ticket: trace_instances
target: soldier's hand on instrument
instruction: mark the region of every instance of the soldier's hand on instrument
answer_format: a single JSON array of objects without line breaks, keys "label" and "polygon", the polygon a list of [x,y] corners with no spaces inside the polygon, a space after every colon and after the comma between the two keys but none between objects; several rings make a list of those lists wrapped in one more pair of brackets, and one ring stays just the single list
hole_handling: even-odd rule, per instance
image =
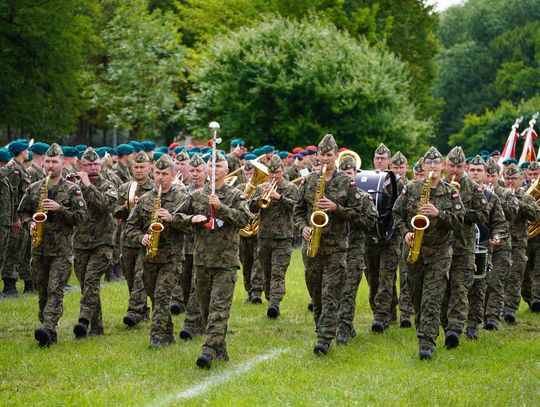
[{"label": "soldier's hand on instrument", "polygon": [[215,208],[215,209],[219,209],[220,207],[220,201],[218,196],[216,195],[210,195],[209,198],[209,204]]},{"label": "soldier's hand on instrument", "polygon": [[11,229],[13,233],[17,234],[21,231],[22,225],[22,223],[20,219],[17,219],[12,222],[12,224]]},{"label": "soldier's hand on instrument", "polygon": [[413,242],[414,234],[413,232],[407,232],[405,235],[405,241],[408,246],[411,246]]},{"label": "soldier's hand on instrument", "polygon": [[500,244],[501,240],[499,235],[494,235],[490,241],[491,245],[496,246]]},{"label": "soldier's hand on instrument", "polygon": [[281,194],[279,194],[276,190],[275,188],[270,194],[270,197],[274,200],[279,200],[281,198]]},{"label": "soldier's hand on instrument", "polygon": [[309,240],[310,239],[312,234],[312,230],[311,227],[307,226],[305,227],[304,227],[302,231],[302,235],[305,240]]},{"label": "soldier's hand on instrument", "polygon": [[437,217],[439,213],[439,210],[431,203],[426,203],[428,204],[424,204],[420,209],[420,213],[423,215],[428,216]]},{"label": "soldier's hand on instrument", "polygon": [[325,212],[332,212],[336,210],[337,206],[334,202],[330,200],[327,197],[323,197],[318,201],[317,206],[319,209]]},{"label": "soldier's hand on instrument", "polygon": [[156,211],[156,215],[163,220],[167,222],[171,222],[172,218],[172,216],[170,213],[170,212],[163,208],[161,208]]},{"label": "soldier's hand on instrument", "polygon": [[87,173],[85,172],[78,172],[77,175],[79,175],[82,184],[86,189],[91,183]]},{"label": "soldier's hand on instrument", "polygon": [[150,240],[150,236],[149,234],[145,234],[142,239],[142,242],[141,242],[143,246],[147,246]]},{"label": "soldier's hand on instrument", "polygon": [[123,220],[119,218],[115,218],[115,220],[114,220],[116,225],[121,225],[123,222]]},{"label": "soldier's hand on instrument", "polygon": [[29,227],[30,233],[32,233],[36,226],[36,223],[34,221],[30,221],[29,223]]},{"label": "soldier's hand on instrument", "polygon": [[191,219],[191,223],[193,224],[206,222],[207,221],[207,217],[205,215],[197,214],[199,215],[194,215]]},{"label": "soldier's hand on instrument", "polygon": [[60,209],[61,207],[61,205],[57,202],[51,199],[44,199],[43,202],[43,208],[48,211],[56,211]]}]

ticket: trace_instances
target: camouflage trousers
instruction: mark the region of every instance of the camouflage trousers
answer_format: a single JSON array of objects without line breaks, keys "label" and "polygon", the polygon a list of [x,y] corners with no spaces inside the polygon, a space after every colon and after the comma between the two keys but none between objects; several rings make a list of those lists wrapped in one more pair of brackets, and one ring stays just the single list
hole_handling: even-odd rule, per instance
[{"label": "camouflage trousers", "polygon": [[201,335],[204,331],[204,326],[202,320],[200,308],[199,301],[196,288],[196,273],[192,271],[190,286],[190,291],[189,295],[188,300],[185,306],[185,317],[183,325],[183,330],[187,330],[193,335]]},{"label": "camouflage trousers", "polygon": [[2,278],[18,279],[19,277],[24,280],[31,280],[31,275],[29,272],[29,268],[22,265],[25,254],[25,252],[29,246],[30,235],[26,228],[23,227],[19,233],[13,233],[10,229],[10,233],[7,250],[2,269]]},{"label": "camouflage trousers", "polygon": [[255,291],[259,293],[258,296],[264,289],[264,279],[259,261],[258,248],[258,241],[257,237],[252,237],[250,238],[241,236],[240,239],[239,251],[240,261],[242,265],[243,279],[244,288],[247,293],[251,295]]},{"label": "camouflage trousers", "polygon": [[487,277],[485,278],[478,278],[474,279],[473,283],[468,293],[468,301],[469,305],[467,321],[467,327],[472,328],[478,329],[480,325],[484,319],[484,309],[486,293],[488,284]]},{"label": "camouflage trousers", "polygon": [[121,264],[121,259],[122,245],[121,241],[122,225],[121,225],[116,224],[114,229],[113,238],[112,259],[111,264],[113,265],[117,265]]},{"label": "camouflage trousers", "polygon": [[311,268],[313,279],[314,317],[318,333],[318,339],[329,344],[335,338],[338,324],[338,314],[342,292],[342,285],[345,277],[347,252],[344,250],[336,249],[333,251],[320,252],[312,261]]},{"label": "camouflage trousers", "polygon": [[536,302],[540,302],[540,237],[536,237],[528,241],[527,254],[528,259],[526,265],[522,284],[521,293],[523,300],[530,306]]},{"label": "camouflage trousers", "polygon": [[311,300],[313,298],[314,283],[313,266],[313,259],[309,257],[305,254],[305,247],[302,247],[302,258],[304,266],[304,273],[306,286]]},{"label": "camouflage trousers", "polygon": [[42,256],[33,254],[31,262],[32,277],[38,292],[38,303],[39,307],[38,316],[39,320],[44,328],[55,331],[59,320],[63,314],[63,307],[64,289],[69,279],[72,269],[72,264],[70,256]]},{"label": "camouflage trousers", "polygon": [[104,275],[112,259],[112,246],[103,245],[92,249],[74,249],[74,269],[81,288],[80,312],[79,319],[84,319],[90,323],[91,327],[96,328],[103,328],[102,313],[100,295],[100,283],[102,275]]},{"label": "camouflage trousers", "polygon": [[215,357],[217,351],[226,351],[226,337],[235,284],[237,279],[236,268],[207,268],[195,265],[196,277],[196,287],[200,308],[203,326],[205,326],[205,339],[202,348],[202,353]]},{"label": "camouflage trousers", "polygon": [[170,308],[172,291],[177,283],[180,265],[174,262],[168,263],[150,263],[144,255],[143,260],[143,274],[146,291],[152,302],[152,321],[150,333],[151,338],[159,340],[165,340],[171,338],[174,333],[174,328]]},{"label": "camouflage trousers", "polygon": [[[10,228],[10,226],[8,226],[0,225],[0,269],[3,269],[4,260],[5,260],[7,254],[9,242]],[[5,278],[3,275],[1,276]]]},{"label": "camouflage trousers", "polygon": [[[258,249],[260,266],[264,277],[264,287],[265,295],[269,302],[269,305],[279,306],[286,292],[285,281],[285,277],[287,269],[290,263],[292,248],[292,243],[291,239],[268,239],[258,238]],[[253,295],[260,296],[260,292],[254,290]]]},{"label": "camouflage trousers", "polygon": [[445,331],[455,331],[458,335],[463,332],[464,326],[467,320],[469,307],[468,294],[474,280],[475,262],[474,253],[465,255],[456,255],[452,257],[447,284],[441,311],[441,322]]},{"label": "camouflage trousers", "polygon": [[493,252],[491,259],[492,268],[487,277],[487,288],[486,293],[484,318],[485,322],[490,321],[496,323],[499,319],[501,313],[503,309],[506,280],[512,265],[511,251],[507,249],[500,249]]},{"label": "camouflage trousers", "polygon": [[186,307],[188,302],[191,290],[191,286],[193,273],[193,254],[185,254],[185,259],[182,264],[182,270],[179,276],[179,280],[176,286],[173,290],[172,295],[171,304],[177,304]]},{"label": "camouflage trousers", "polygon": [[355,315],[356,299],[358,288],[362,278],[362,275],[366,268],[364,256],[365,254],[365,248],[364,243],[350,247],[347,251],[347,260],[346,269],[342,286],[342,290],[341,297],[339,301],[338,322],[338,327],[337,332],[346,336],[353,337],[357,335],[353,324]]},{"label": "camouflage trousers", "polygon": [[[443,257],[441,253],[436,262],[426,263],[421,255],[415,264],[408,264],[408,281],[415,314],[415,321],[416,331],[420,346],[427,346],[435,350],[439,330],[441,314],[441,308],[447,284],[447,276],[450,266],[451,256]],[[447,254],[451,254],[450,249]]]},{"label": "camouflage trousers", "polygon": [[506,281],[505,291],[504,312],[514,314],[519,308],[521,297],[521,288],[525,267],[527,260],[527,249],[522,247],[512,247],[512,265]]},{"label": "camouflage trousers", "polygon": [[399,244],[392,240],[376,244],[366,244],[366,253],[365,257],[367,270],[366,276],[368,281],[370,297],[370,305],[374,315],[374,319],[386,323],[390,323],[390,313],[395,310],[398,302],[396,291],[396,275],[399,259],[401,252]]},{"label": "camouflage trousers", "polygon": [[147,304],[147,295],[143,279],[143,271],[142,262],[144,255],[143,250],[124,246],[122,249],[121,260],[121,265],[123,274],[127,282],[129,295],[127,314],[133,315],[141,319],[149,315],[149,308]]},{"label": "camouflage trousers", "polygon": [[410,316],[414,313],[414,309],[412,303],[410,291],[408,283],[408,269],[406,259],[408,255],[408,246],[403,243],[401,254],[399,258],[399,288],[400,286],[398,303],[400,311],[402,316]]}]

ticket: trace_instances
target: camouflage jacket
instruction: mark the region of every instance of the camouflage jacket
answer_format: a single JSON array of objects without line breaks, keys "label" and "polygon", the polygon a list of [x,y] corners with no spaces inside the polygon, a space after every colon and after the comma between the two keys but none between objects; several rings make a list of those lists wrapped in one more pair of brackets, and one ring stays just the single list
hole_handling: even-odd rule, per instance
[{"label": "camouflage jacket", "polygon": [[461,228],[454,231],[453,255],[473,255],[475,251],[476,241],[476,228],[475,224],[488,224],[489,208],[488,210],[487,201],[481,188],[473,181],[469,178],[465,176],[460,181],[461,188],[459,192],[465,210],[464,217],[464,222]]},{"label": "camouflage jacket", "polygon": [[13,210],[14,206],[12,189],[10,184],[7,178],[0,175],[0,226],[11,226],[13,219]]},{"label": "camouflage jacket", "polygon": [[289,167],[288,167],[285,173],[285,177],[290,181],[292,181],[296,179],[301,177],[300,170],[298,170],[295,166],[291,166]]},{"label": "camouflage jacket", "polygon": [[[155,188],[140,197],[136,204],[134,209],[128,218],[125,227],[125,237],[130,241],[128,245],[137,245],[141,246],[144,235],[149,233],[149,228],[152,221],[152,216],[157,195]],[[157,255],[152,259],[147,259],[151,263],[177,263],[183,261],[184,257],[183,250],[182,251],[184,234],[172,227],[170,223],[163,221],[164,230],[160,233]],[[186,200],[186,196],[179,188],[173,187],[166,193],[163,193],[161,197],[161,207],[172,213]]]},{"label": "camouflage jacket", "polygon": [[517,215],[519,208],[519,203],[518,199],[512,191],[499,185],[497,185],[494,190],[494,192],[500,199],[500,203],[504,212],[505,218],[509,226],[513,222]]},{"label": "camouflage jacket", "polygon": [[519,209],[516,217],[512,223],[510,228],[512,248],[527,248],[528,228],[528,222],[536,222],[540,217],[540,208],[533,197],[525,192],[525,190],[521,188],[515,194],[519,203]]},{"label": "camouflage jacket", "polygon": [[111,182],[118,188],[123,184],[123,181],[117,176],[115,172],[110,169],[106,168],[103,168],[100,175],[107,180]]},{"label": "camouflage jacket", "polygon": [[6,177],[10,184],[12,189],[13,199],[13,207],[12,211],[14,219],[18,218],[17,208],[24,194],[31,183],[31,178],[24,166],[15,160],[11,160],[6,166],[1,169],[2,175]]},{"label": "camouflage jacket", "polygon": [[239,189],[226,185],[215,191],[221,202],[221,206],[216,212],[216,223],[222,223],[221,227],[217,226],[213,229],[206,229],[203,224],[191,225],[192,215],[201,214],[210,217],[210,206],[208,202],[208,198],[211,192],[210,186],[206,185],[205,187],[197,190],[187,198],[184,204],[179,207],[177,212],[173,217],[173,227],[186,231],[192,227],[195,235],[194,260],[194,265],[212,268],[230,268],[237,267],[239,263],[239,230],[247,225],[250,218],[250,214],[245,197]]},{"label": "camouflage jacket", "polygon": [[364,253],[367,239],[366,238],[367,234],[371,232],[371,230],[375,225],[377,221],[378,215],[377,209],[375,205],[372,197],[369,193],[365,192],[358,188],[360,192],[363,203],[363,207],[366,208],[364,211],[367,223],[364,226],[364,228],[354,227],[350,227],[348,237],[349,248],[360,247]]},{"label": "camouflage jacket", "polygon": [[[331,180],[325,182],[324,196],[338,205],[335,211],[327,213],[329,220],[328,224],[322,229],[319,253],[332,252],[336,249],[348,249],[348,225],[353,228],[359,227],[366,230],[370,230],[374,226],[378,212],[369,198],[363,198],[363,194],[356,186],[347,175],[335,171]],[[295,205],[293,217],[295,231],[301,234],[304,227],[310,226],[310,219],[314,204],[314,200],[319,185],[320,173],[313,173],[308,175],[300,186]]]},{"label": "camouflage jacket", "polygon": [[[72,254],[72,238],[75,227],[81,225],[87,218],[87,207],[81,190],[77,185],[62,179],[57,185],[49,184],[48,193],[48,198],[53,200],[60,204],[61,208],[57,211],[51,211],[47,213],[47,219],[44,224],[43,231],[43,240],[41,245],[37,248],[32,248],[32,253],[47,256],[66,256]],[[42,190],[45,178],[30,185],[25,194],[19,206],[18,212],[26,228],[32,219],[33,214],[37,211]]]},{"label": "camouflage jacket", "polygon": [[[436,188],[430,188],[430,201],[439,211],[438,217],[429,217],[430,225],[424,232],[421,251],[425,262],[433,262],[452,253],[453,233],[463,227],[463,221],[465,210],[458,191],[448,183],[441,181]],[[395,202],[394,209],[396,233],[403,237],[408,232],[414,232],[411,223],[411,219],[418,214],[418,207],[421,199],[424,186],[426,181],[420,180],[410,182]]]},{"label": "camouflage jacket", "polygon": [[[239,158],[233,153],[233,154],[227,156],[228,168],[230,173],[242,167],[242,165]],[[244,172],[241,170],[236,174],[237,178],[235,182],[234,183],[235,186],[242,183],[245,183],[246,179],[245,178]]]},{"label": "camouflage jacket", "polygon": [[292,217],[294,204],[297,198],[298,187],[286,180],[282,180],[276,191],[282,196],[278,201],[272,199],[270,205],[267,209],[260,208],[258,202],[267,184],[265,183],[258,186],[255,191],[250,200],[249,205],[251,212],[259,214],[259,224],[258,237],[270,239],[284,239],[293,237],[292,226]]},{"label": "camouflage jacket", "polygon": [[128,167],[123,164],[123,163],[119,161],[113,165],[112,170],[121,180],[124,184],[125,183],[131,180],[132,176]]},{"label": "camouflage jacket", "polygon": [[[188,227],[183,231],[185,232],[184,241],[184,255],[194,255],[194,246],[195,238],[194,231],[192,227]],[[194,184],[190,183],[189,182],[189,186],[187,185],[181,189],[188,195],[191,196],[195,192],[195,188]]]},{"label": "camouflage jacket", "polygon": [[495,234],[502,238],[501,239],[500,244],[491,248],[496,251],[503,249],[507,250],[511,249],[511,241],[509,235],[509,226],[506,220],[500,198],[493,192],[487,191],[483,191],[487,201],[488,211],[488,222],[485,226],[489,229],[489,238],[492,238]]},{"label": "camouflage jacket", "polygon": [[37,166],[32,163],[28,169],[27,170],[27,171],[30,176],[32,181],[31,180],[32,183],[37,181],[46,177],[45,171],[40,167]]},{"label": "camouflage jacket", "polygon": [[113,242],[114,223],[112,215],[118,196],[115,186],[110,182],[99,176],[97,182],[83,189],[83,197],[86,203],[88,210],[88,216],[86,221],[75,228],[73,243],[74,249],[92,249],[104,245],[108,245],[112,246]]}]

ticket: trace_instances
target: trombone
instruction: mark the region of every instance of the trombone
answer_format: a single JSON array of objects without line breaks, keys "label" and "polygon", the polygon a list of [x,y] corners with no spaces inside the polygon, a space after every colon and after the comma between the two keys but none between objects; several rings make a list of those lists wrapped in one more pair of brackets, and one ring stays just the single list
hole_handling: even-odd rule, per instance
[{"label": "trombone", "polygon": [[271,202],[271,195],[273,191],[277,189],[277,180],[274,178],[269,185],[269,187],[267,191],[262,194],[258,201],[259,208],[266,209],[270,206]]}]

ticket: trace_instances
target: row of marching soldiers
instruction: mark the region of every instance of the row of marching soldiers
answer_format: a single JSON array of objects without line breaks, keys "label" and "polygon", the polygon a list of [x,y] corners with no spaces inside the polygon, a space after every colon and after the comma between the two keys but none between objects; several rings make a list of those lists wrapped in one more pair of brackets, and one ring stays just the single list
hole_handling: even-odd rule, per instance
[{"label": "row of marching soldiers", "polygon": [[[318,163],[298,187],[284,178],[285,167],[277,154],[266,161],[271,180],[258,186],[248,201],[241,190],[224,183],[230,166],[224,156],[217,154],[215,166],[215,195],[211,195],[208,174],[213,168],[196,154],[189,160],[179,159],[190,167],[186,177],[178,178],[176,165],[167,153],[151,164],[147,154],[137,153],[130,169],[137,186],[137,203],[131,213],[128,198],[130,181],[118,188],[103,175],[100,157],[91,147],[84,152],[70,182],[63,177],[64,153],[55,143],[44,154],[43,171],[50,176],[44,199],[45,180],[30,184],[16,211],[23,227],[32,232],[36,226],[31,217],[40,210],[47,214],[41,245],[32,248],[32,274],[38,290],[40,327],[34,333],[40,347],[56,342],[56,326],[62,314],[63,292],[71,271],[72,253],[82,294],[79,319],[73,330],[77,337],[104,334],[99,293],[100,279],[111,260],[114,218],[120,226],[122,239],[122,268],[130,291],[129,307],[123,323],[133,326],[148,318],[147,294],[152,302],[151,347],[158,347],[174,342],[171,314],[175,298],[183,298],[187,313],[180,336],[183,340],[204,333],[206,337],[196,364],[201,367],[210,367],[213,360],[228,360],[225,338],[239,260],[239,230],[246,227],[257,211],[259,215],[258,251],[259,283],[249,287],[250,301],[258,303],[263,290],[268,300],[267,316],[277,318],[281,313],[280,304],[285,292],[285,273],[290,262],[292,237],[299,232],[304,238],[303,256],[308,290],[312,298],[317,335],[316,354],[326,355],[333,340],[343,345],[356,335],[353,323],[357,288],[365,272],[370,288],[370,303],[374,316],[372,331],[382,333],[391,325],[397,301],[396,268],[400,265],[400,326],[409,327],[414,313],[421,359],[431,358],[441,323],[445,331],[445,346],[455,348],[466,325],[468,338],[475,339],[482,321],[486,329],[497,329],[500,316],[514,324],[523,281],[536,281],[533,285],[524,283],[523,296],[534,311],[540,305],[538,277],[532,252],[524,280],[527,245],[527,223],[540,219],[540,211],[534,199],[521,188],[523,179],[515,164],[505,168],[503,189],[496,161],[474,157],[466,171],[463,150],[455,147],[446,158],[446,179],[442,180],[443,156],[432,147],[414,167],[414,182],[406,182],[406,159],[400,152],[393,157],[383,144],[374,153],[374,165],[377,170],[387,170],[390,164],[399,176],[400,195],[394,206],[395,230],[390,240],[378,240],[372,231],[380,216],[371,196],[355,186],[356,166],[353,157],[347,157],[336,166],[338,148],[332,135],[326,135],[318,145]],[[427,216],[431,223],[425,232],[418,260],[412,264],[405,262],[415,234],[410,221],[417,214]],[[314,210],[327,213],[329,222],[322,229],[316,257],[309,257],[305,250],[313,235],[310,216]],[[157,221],[163,225],[155,258],[147,256],[145,247],[153,237],[148,228]],[[477,230],[487,228],[487,261],[477,265]],[[258,204],[263,195],[270,203],[265,209]],[[258,280],[244,272],[245,282]],[[324,179],[316,166],[325,166]],[[420,202],[427,190],[428,201]]]}]

